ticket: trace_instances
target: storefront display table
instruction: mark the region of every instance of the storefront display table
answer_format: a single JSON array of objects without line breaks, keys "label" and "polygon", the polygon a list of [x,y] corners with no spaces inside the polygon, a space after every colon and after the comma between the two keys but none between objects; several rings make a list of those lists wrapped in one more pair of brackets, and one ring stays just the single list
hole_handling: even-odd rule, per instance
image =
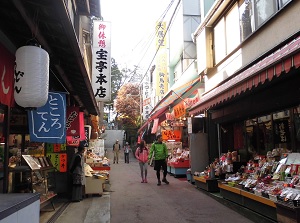
[{"label": "storefront display table", "polygon": [[90,167],[94,170],[97,171],[106,170],[110,170],[110,166],[102,166],[100,167]]},{"label": "storefront display table", "polygon": [[39,223],[40,209],[40,201],[39,194],[37,193],[13,193],[11,194],[0,194],[0,222],[3,223]]},{"label": "storefront display table", "polygon": [[277,201],[276,203],[277,211],[277,218],[278,222],[284,222],[295,223],[300,222],[300,207],[296,207],[292,204],[289,204],[285,202],[281,201]]},{"label": "storefront display table", "polygon": [[105,181],[104,179],[100,179],[93,177],[86,177],[85,193],[86,195],[91,194],[95,194],[102,195],[103,193],[103,188]]},{"label": "storefront display table", "polygon": [[206,179],[203,177],[194,176],[195,184],[198,188],[205,190],[209,192],[218,192],[219,190],[218,183],[217,179]]},{"label": "storefront display table", "polygon": [[251,193],[239,188],[232,186],[230,186],[226,184],[219,181],[218,186],[220,190],[220,195],[225,199],[229,200],[249,209],[267,217],[276,221],[277,221],[276,205],[275,202],[267,198]]},{"label": "storefront display table", "polygon": [[184,160],[183,162],[179,161],[180,162],[171,162],[169,163],[170,169],[170,173],[175,177],[177,177],[179,175],[186,175],[187,170],[190,168],[190,164],[189,160]]}]

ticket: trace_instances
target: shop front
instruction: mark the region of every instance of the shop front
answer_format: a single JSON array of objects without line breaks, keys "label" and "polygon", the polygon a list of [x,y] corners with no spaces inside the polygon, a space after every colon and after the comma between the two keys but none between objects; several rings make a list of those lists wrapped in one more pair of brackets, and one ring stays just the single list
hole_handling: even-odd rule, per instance
[{"label": "shop front", "polygon": [[[216,179],[221,195],[225,198],[259,213],[274,220],[285,219],[296,221],[299,211],[293,203],[300,192],[296,188],[299,181],[297,169],[299,163],[299,139],[298,135],[299,125],[299,105],[300,101],[299,94],[299,72],[300,61],[299,46],[300,36],[295,36],[274,52],[267,55],[259,61],[219,86],[214,91],[206,93],[201,99],[199,103],[189,110],[189,113],[195,115],[204,114],[207,119],[207,124],[209,164],[207,168],[196,170],[198,181],[202,183],[206,180]],[[287,213],[292,213],[290,218]]]},{"label": "shop front", "polygon": [[[38,222],[40,208],[49,203],[59,194],[67,193],[69,189],[68,164],[80,142],[87,146],[89,136],[100,133],[98,126],[90,129],[89,134],[85,133],[84,124],[94,126],[92,118],[101,115],[91,86],[90,71],[86,63],[91,57],[88,47],[82,52],[79,43],[90,40],[88,36],[81,36],[82,29],[90,29],[84,23],[82,28],[75,27],[87,19],[87,15],[100,17],[99,2],[91,0],[88,4],[78,3],[75,8],[71,6],[77,2],[70,2],[62,1],[54,3],[50,1],[46,4],[40,4],[36,1],[5,1],[1,1],[0,26],[0,66],[2,77],[0,88],[0,193],[4,194],[3,198],[8,201],[10,197],[18,202],[6,202],[2,205],[24,206],[33,203],[35,214],[31,222]],[[70,125],[79,122],[78,129],[66,133],[66,123]],[[1,208],[0,213],[0,222],[6,215],[12,217],[13,211],[5,212]],[[76,112],[67,113],[67,107],[72,109],[77,108]],[[39,15],[44,19],[36,18],[37,10]],[[23,219],[31,219],[25,214]],[[9,218],[8,222],[18,222]],[[72,11],[76,8],[76,16]],[[48,110],[41,110],[47,106]],[[89,4],[93,6],[90,10]]]}]

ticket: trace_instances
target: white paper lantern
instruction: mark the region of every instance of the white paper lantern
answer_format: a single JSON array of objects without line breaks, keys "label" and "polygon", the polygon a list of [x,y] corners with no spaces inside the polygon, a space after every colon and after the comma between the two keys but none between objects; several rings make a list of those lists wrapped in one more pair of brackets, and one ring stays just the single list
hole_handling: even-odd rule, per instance
[{"label": "white paper lantern", "polygon": [[48,98],[49,80],[49,56],[47,52],[41,48],[36,46],[24,46],[19,48],[16,52],[16,60],[15,71],[14,80],[15,78],[14,87],[14,97],[17,104],[25,108],[33,108],[40,107],[44,106],[47,102]]}]

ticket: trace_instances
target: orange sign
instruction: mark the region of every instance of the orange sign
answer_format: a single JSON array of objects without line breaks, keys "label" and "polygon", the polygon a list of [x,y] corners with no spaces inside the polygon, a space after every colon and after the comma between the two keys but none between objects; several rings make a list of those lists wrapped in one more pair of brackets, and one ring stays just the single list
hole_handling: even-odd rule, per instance
[{"label": "orange sign", "polygon": [[174,112],[175,118],[179,118],[185,115],[186,111],[185,103],[183,100],[181,103],[177,104],[174,108]]},{"label": "orange sign", "polygon": [[164,141],[171,140],[180,141],[181,139],[181,130],[163,130],[162,133],[162,138]]}]

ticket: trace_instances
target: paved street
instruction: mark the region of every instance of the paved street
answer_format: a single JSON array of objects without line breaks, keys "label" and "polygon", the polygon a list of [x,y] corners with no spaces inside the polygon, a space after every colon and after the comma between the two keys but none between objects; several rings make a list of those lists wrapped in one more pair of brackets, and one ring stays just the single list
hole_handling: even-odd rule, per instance
[{"label": "paved street", "polygon": [[148,172],[149,172],[148,183],[141,183],[139,167],[138,163],[134,158],[130,157],[131,159],[129,164],[125,164],[123,160],[117,164],[112,164],[110,174],[112,192],[110,196],[111,206],[111,223],[129,222],[132,223],[163,223],[170,222],[174,223],[195,222],[201,222],[205,223],[214,222],[220,223],[237,222],[247,223],[251,221],[198,190],[195,186],[186,181],[172,176],[167,177],[170,183],[169,185],[162,184],[161,186],[157,186],[156,175],[152,167],[149,167]]},{"label": "paved street", "polygon": [[[168,175],[169,185],[162,184],[161,186],[157,186],[155,172],[153,168],[149,167],[148,183],[141,183],[139,168],[138,162],[130,154],[130,164],[124,164],[123,153],[120,158],[119,164],[111,164],[110,179],[110,192],[106,192],[102,197],[93,196],[85,199],[81,202],[75,203],[70,203],[60,216],[55,222],[60,223],[118,223],[122,222],[129,223],[164,223],[168,222],[177,223],[189,223],[193,222],[214,223],[226,223],[231,222],[240,223],[248,223],[253,222],[219,202],[204,192],[197,189],[183,178],[176,178]],[[112,158],[111,148],[107,157]]]}]

